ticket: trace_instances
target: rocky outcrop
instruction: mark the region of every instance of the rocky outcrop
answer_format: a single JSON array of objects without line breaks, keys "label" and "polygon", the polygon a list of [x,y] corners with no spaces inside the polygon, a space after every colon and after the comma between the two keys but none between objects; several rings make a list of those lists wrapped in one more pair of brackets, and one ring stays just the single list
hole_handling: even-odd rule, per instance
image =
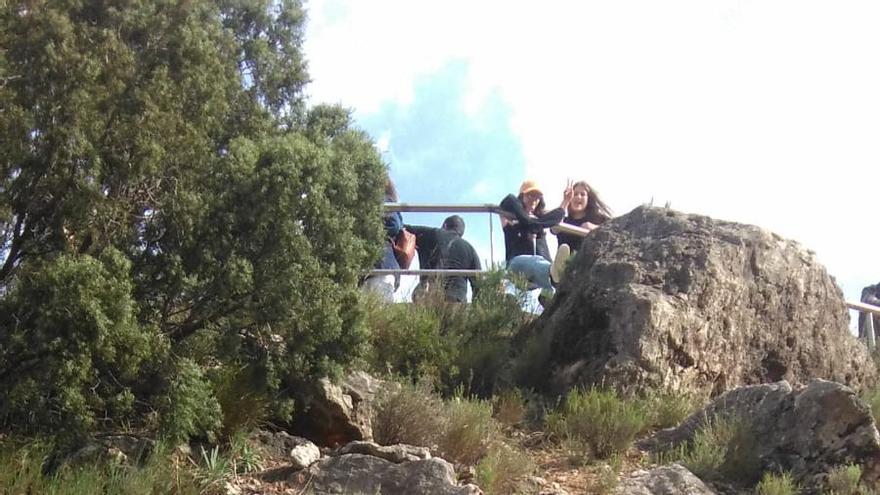
[{"label": "rocky outcrop", "polygon": [[751,386],[732,390],[720,396],[703,410],[690,416],[679,427],[662,431],[639,444],[640,448],[655,451],[671,448],[693,440],[695,433],[708,423],[723,418],[734,419],[741,423],[751,441],[747,443],[749,450],[747,454],[754,463],[756,471],[790,472],[795,480],[810,493],[821,493],[827,474],[837,467],[852,464],[862,465],[864,481],[871,486],[880,479],[880,438],[868,405],[861,401],[850,388],[833,382],[817,380],[796,391],[786,382]]},{"label": "rocky outcrop", "polygon": [[614,495],[716,495],[715,491],[710,488],[702,481],[679,463],[655,468],[649,471],[636,471],[621,481],[614,491]]},{"label": "rocky outcrop", "polygon": [[372,405],[378,391],[384,386],[384,382],[362,371],[354,371],[338,383],[334,383],[329,378],[324,378],[319,381],[316,394],[307,405],[305,414],[301,415],[300,422],[296,428],[298,432],[307,432],[309,438],[323,446],[332,446],[344,445],[352,441],[361,440],[371,441],[373,437],[371,421]]},{"label": "rocky outcrop", "polygon": [[874,381],[876,371],[867,352],[848,331],[848,316],[841,290],[811,253],[796,243],[757,227],[721,221],[660,208],[641,207],[591,232],[572,261],[548,310],[529,328],[529,361],[519,375],[525,384],[561,393],[576,385],[606,384],[622,388],[663,388],[716,395],[737,386],[783,380],[797,384],[821,377],[857,387]]},{"label": "rocky outcrop", "polygon": [[[395,451],[367,442],[359,442],[355,445],[347,446],[311,465],[308,469],[297,472],[291,477],[290,485],[303,493],[319,495],[325,494],[380,493],[384,495],[407,494],[474,495],[482,493],[475,485],[457,486],[455,472],[451,463],[439,458],[419,458],[426,453],[417,447],[397,446]],[[363,453],[347,453],[355,451],[377,453],[380,457]]]}]

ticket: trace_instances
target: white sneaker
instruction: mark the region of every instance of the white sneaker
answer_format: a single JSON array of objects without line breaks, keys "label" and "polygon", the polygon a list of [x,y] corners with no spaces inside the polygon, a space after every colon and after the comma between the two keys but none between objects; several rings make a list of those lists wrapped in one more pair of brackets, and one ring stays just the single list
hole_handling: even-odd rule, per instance
[{"label": "white sneaker", "polygon": [[566,244],[561,244],[558,248],[550,269],[550,273],[551,279],[554,284],[559,284],[562,278],[568,260],[571,254],[570,247]]}]

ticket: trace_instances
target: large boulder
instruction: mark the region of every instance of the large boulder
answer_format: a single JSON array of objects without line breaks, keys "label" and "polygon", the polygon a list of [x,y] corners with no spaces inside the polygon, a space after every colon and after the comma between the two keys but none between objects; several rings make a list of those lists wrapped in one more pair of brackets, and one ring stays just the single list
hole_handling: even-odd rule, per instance
[{"label": "large boulder", "polygon": [[639,443],[640,448],[656,452],[671,449],[693,441],[695,434],[705,426],[722,418],[735,421],[740,424],[748,438],[748,452],[742,453],[754,467],[756,476],[764,471],[787,472],[809,493],[823,493],[828,473],[838,467],[853,464],[862,465],[863,481],[873,487],[880,479],[880,438],[869,406],[860,400],[851,389],[840,384],[821,380],[816,380],[802,388],[795,390],[785,381],[739,388],[722,394],[704,409],[690,416],[678,427],[661,431]]},{"label": "large boulder", "polygon": [[798,385],[814,378],[825,378],[857,387],[874,381],[876,371],[867,351],[848,331],[848,316],[841,290],[808,249],[760,228],[659,208],[641,207],[591,232],[572,261],[550,306],[527,331],[529,341],[519,378],[532,386],[559,393],[578,385],[606,384],[620,388],[686,390],[714,396],[737,386],[785,380]]}]

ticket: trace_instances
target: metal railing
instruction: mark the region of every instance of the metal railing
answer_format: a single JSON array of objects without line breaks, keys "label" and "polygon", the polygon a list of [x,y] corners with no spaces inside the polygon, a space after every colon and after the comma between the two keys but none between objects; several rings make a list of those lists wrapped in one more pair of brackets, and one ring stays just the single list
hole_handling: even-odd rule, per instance
[{"label": "metal railing", "polygon": [[846,302],[847,307],[865,314],[865,317],[860,332],[865,335],[867,347],[872,350],[876,347],[876,339],[875,330],[873,322],[873,315],[877,315],[880,316],[880,307],[875,306],[861,302]]},{"label": "metal railing", "polygon": [[[385,203],[386,211],[430,213],[488,213],[490,254],[490,266],[495,266],[494,245],[494,233],[493,214],[513,218],[512,214],[494,204],[460,204],[454,205],[446,204]],[[375,269],[370,271],[370,275],[427,275],[450,276],[477,276],[487,272],[480,270],[419,269],[415,270],[405,269],[395,270]],[[572,225],[561,223],[553,227],[557,230],[583,236],[590,232],[585,229]]]}]

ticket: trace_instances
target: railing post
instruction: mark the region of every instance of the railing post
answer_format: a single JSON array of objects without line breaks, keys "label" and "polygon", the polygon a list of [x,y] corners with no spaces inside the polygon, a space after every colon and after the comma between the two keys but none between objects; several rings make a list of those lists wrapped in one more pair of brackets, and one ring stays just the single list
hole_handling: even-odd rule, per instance
[{"label": "railing post", "polygon": [[866,336],[868,349],[873,351],[876,345],[875,338],[873,319],[873,314],[869,312],[864,313],[865,316],[863,326],[863,331]]}]

